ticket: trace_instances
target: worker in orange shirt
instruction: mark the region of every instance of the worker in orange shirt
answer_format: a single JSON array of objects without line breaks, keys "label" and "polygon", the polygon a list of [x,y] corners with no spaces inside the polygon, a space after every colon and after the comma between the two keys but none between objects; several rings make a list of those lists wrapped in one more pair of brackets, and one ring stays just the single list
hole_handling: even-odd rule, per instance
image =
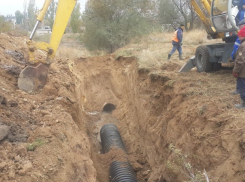
[{"label": "worker in orange shirt", "polygon": [[169,61],[172,55],[176,50],[177,49],[179,53],[179,59],[182,60],[183,60],[182,55],[182,44],[183,36],[183,32],[185,28],[185,27],[182,23],[179,28],[176,29],[172,38],[172,43],[173,47],[171,51],[168,55],[168,59]]}]

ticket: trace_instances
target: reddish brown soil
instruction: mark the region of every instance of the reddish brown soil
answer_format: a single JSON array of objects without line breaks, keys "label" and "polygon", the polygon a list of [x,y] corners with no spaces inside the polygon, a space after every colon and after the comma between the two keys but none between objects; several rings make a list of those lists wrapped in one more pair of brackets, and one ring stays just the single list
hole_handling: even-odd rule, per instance
[{"label": "reddish brown soil", "polygon": [[[100,154],[101,148],[98,137],[100,128],[106,123],[113,123],[118,126],[127,149],[129,159],[136,172],[139,181],[160,182],[175,182],[193,180],[205,181],[203,176],[199,176],[205,169],[210,181],[245,181],[244,154],[245,147],[244,132],[245,111],[234,108],[234,104],[239,102],[239,96],[233,96],[228,93],[235,89],[235,81],[229,70],[212,73],[198,73],[194,70],[187,73],[176,73],[183,62],[166,62],[159,73],[145,73],[138,70],[138,62],[133,58],[123,58],[117,59],[112,55],[89,58],[79,58],[72,60],[57,58],[51,66],[47,85],[38,93],[31,95],[19,90],[17,86],[17,79],[19,71],[24,67],[25,62],[28,58],[23,37],[11,37],[5,34],[0,34],[0,126],[9,126],[8,134],[0,141],[0,181],[74,181],[103,182],[108,180],[108,163],[117,152],[109,155]],[[117,107],[111,114],[101,112],[105,103],[112,103]],[[34,147],[35,151],[30,151],[30,144]]]},{"label": "reddish brown soil", "polygon": [[[66,59],[56,59],[56,63],[51,65],[48,83],[40,93],[30,95],[17,89],[18,70],[23,68],[27,57],[25,46],[25,37],[11,37],[5,34],[0,34],[0,74],[1,78],[0,85],[0,98],[5,101],[0,103],[0,124],[10,126],[9,134],[1,140],[0,147],[1,158],[0,161],[0,181],[61,181],[96,181],[96,171],[90,156],[91,155],[89,138],[85,130],[76,124],[78,104],[76,100],[74,79],[68,68]],[[14,57],[17,53],[24,56],[25,60],[18,57]],[[34,151],[27,151],[31,149],[30,144],[36,147]]]}]

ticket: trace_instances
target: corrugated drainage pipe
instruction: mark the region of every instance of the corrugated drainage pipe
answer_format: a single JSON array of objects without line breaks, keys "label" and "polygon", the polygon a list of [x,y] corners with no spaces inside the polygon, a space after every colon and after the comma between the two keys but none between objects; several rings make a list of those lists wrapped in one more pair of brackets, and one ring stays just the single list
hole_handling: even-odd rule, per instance
[{"label": "corrugated drainage pipe", "polygon": [[126,153],[126,149],[123,142],[120,134],[116,125],[112,124],[107,124],[103,126],[100,131],[100,135],[102,144],[103,153],[107,153],[112,147],[116,148],[120,148],[124,150]]},{"label": "corrugated drainage pipe", "polygon": [[137,179],[134,171],[132,167],[128,161],[123,162],[119,161],[113,161],[110,165],[110,171],[109,169],[110,178],[110,182],[137,182]]}]

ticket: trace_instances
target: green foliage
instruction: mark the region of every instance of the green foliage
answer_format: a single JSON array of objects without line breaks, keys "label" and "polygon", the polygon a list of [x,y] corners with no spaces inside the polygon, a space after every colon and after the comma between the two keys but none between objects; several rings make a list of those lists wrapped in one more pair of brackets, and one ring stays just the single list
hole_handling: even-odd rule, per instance
[{"label": "green foliage", "polygon": [[152,11],[150,6],[152,1],[148,0],[91,0],[87,2],[87,7],[83,15],[83,22],[85,26],[84,41],[86,47],[90,50],[105,50],[109,52],[113,52],[117,49],[127,44],[132,38],[146,34],[151,29],[151,23]]},{"label": "green foliage", "polygon": [[159,21],[161,24],[173,24],[179,20],[180,14],[178,10],[172,2],[168,0],[160,0],[159,4],[159,8],[158,12],[159,11],[158,15]]},{"label": "green foliage", "polygon": [[41,140],[43,139],[38,138],[35,140],[36,141],[31,144],[27,145],[27,151],[33,151],[38,147],[39,147],[43,145],[47,143]]},{"label": "green foliage", "polygon": [[4,16],[0,16],[0,33],[5,32],[9,32],[12,28],[12,24],[10,22],[6,22]]},{"label": "green foliage", "polygon": [[23,23],[24,15],[25,14],[22,14],[18,9],[15,13],[16,21],[17,24],[22,24]]},{"label": "green foliage", "polygon": [[45,19],[48,21],[49,25],[51,28],[53,27],[55,14],[57,7],[57,3],[52,0],[48,9],[45,15]]},{"label": "green foliage", "polygon": [[27,31],[28,31],[28,27],[27,24],[28,26],[27,15],[28,15],[27,12],[27,2],[28,1],[24,0],[23,7],[24,7],[23,16],[23,28]]},{"label": "green foliage", "polygon": [[80,7],[80,3],[77,3],[72,13],[70,20],[70,25],[73,33],[78,33],[80,30],[82,24],[81,19]]},{"label": "green foliage", "polygon": [[28,6],[27,10],[28,16],[28,30],[32,30],[34,27],[36,22],[35,7],[35,0],[30,0]]}]

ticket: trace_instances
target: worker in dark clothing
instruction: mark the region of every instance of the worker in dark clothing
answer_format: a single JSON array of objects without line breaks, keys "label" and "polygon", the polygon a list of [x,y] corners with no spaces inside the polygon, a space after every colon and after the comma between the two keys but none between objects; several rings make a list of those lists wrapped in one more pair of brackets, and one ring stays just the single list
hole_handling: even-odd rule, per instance
[{"label": "worker in dark clothing", "polygon": [[[235,60],[237,50],[240,45],[240,42],[239,37],[238,37],[235,42],[234,45],[233,51],[231,55],[232,60]],[[240,31],[245,25],[245,19],[241,20],[238,24]]]},{"label": "worker in dark clothing", "polygon": [[[236,55],[236,51],[237,53],[238,48],[240,45],[241,41],[239,39],[239,37],[238,37],[235,42],[234,45],[233,51],[231,55],[232,61],[235,61]],[[245,19],[244,19],[238,23],[239,29],[241,30],[245,25]],[[232,95],[236,95],[240,93],[237,91],[238,88],[235,89],[237,90],[231,92]]]},{"label": "worker in dark clothing", "polygon": [[245,27],[244,27],[238,32],[238,36],[241,42],[241,43],[237,51],[237,53],[235,63],[233,70],[233,75],[236,79],[237,77],[237,91],[239,92],[241,100],[242,100],[241,104],[235,104],[235,107],[240,108],[238,109],[245,108]]},{"label": "worker in dark clothing", "polygon": [[182,60],[183,60],[182,55],[182,46],[183,34],[184,28],[185,28],[183,24],[181,24],[179,28],[176,29],[172,38],[172,43],[173,47],[171,51],[168,55],[168,59],[169,61],[172,55],[176,50],[177,49],[179,53],[179,59]]},{"label": "worker in dark clothing", "polygon": [[240,0],[240,3],[238,7],[239,11],[238,15],[237,16],[237,17],[239,20],[240,21],[244,19],[245,17],[245,0]]}]

